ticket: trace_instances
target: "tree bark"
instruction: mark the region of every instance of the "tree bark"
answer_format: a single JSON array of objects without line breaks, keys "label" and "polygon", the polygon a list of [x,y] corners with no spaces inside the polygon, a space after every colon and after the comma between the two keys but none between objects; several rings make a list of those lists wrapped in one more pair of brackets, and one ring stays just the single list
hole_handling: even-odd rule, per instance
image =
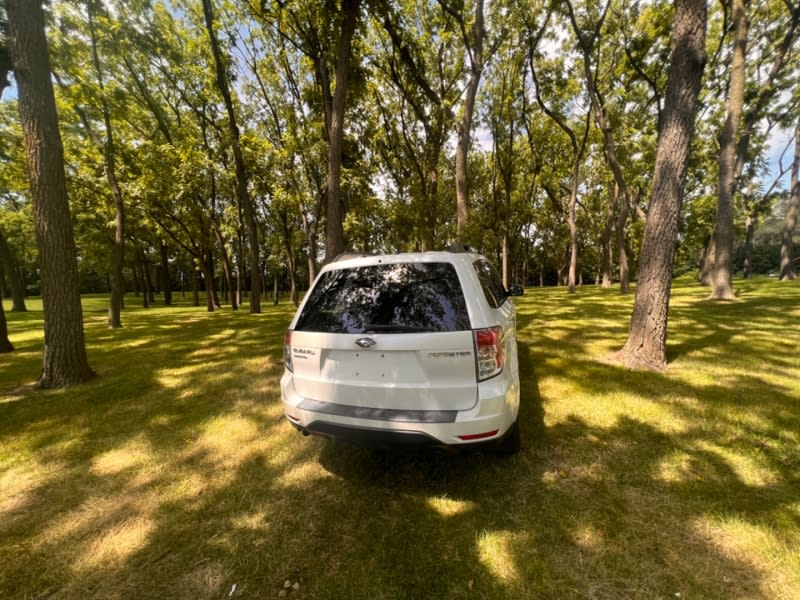
[{"label": "tree bark", "polygon": [[737,136],[744,106],[746,45],[747,39],[747,23],[744,0],[732,0],[734,30],[733,35],[733,54],[731,66],[726,121],[719,136],[720,147],[719,170],[719,186],[714,238],[715,253],[713,269],[713,278],[711,298],[726,300],[735,298],[732,286],[733,264],[733,239],[734,233],[733,200],[736,189],[736,158]]},{"label": "tree bark", "polygon": [[31,188],[36,236],[40,256],[44,329],[43,367],[36,385],[45,388],[62,387],[81,383],[94,376],[86,356],[76,252],[67,196],[62,146],[51,79],[43,12],[40,1],[20,0],[6,0],[12,58],[18,91],[18,106],[23,132],[23,142]]},{"label": "tree bark", "polygon": [[706,59],[705,40],[707,9],[705,0],[676,0],[676,10],[672,30],[672,51],[662,123],[657,149],[651,202],[646,221],[636,295],[627,342],[617,354],[616,359],[630,368],[641,368],[660,371],[666,368],[666,347],[668,316],[673,262],[688,161],[694,130],[697,100]]},{"label": "tree bark", "polygon": [[347,84],[352,52],[352,40],[356,28],[360,5],[360,0],[342,0],[341,23],[335,78],[335,87],[330,118],[328,158],[326,229],[326,261],[330,261],[345,250],[343,224],[344,212],[341,188],[341,169]]},{"label": "tree bark", "polygon": [[794,159],[791,171],[791,184],[790,201],[784,225],[781,232],[780,271],[780,281],[796,279],[796,269],[792,258],[793,246],[793,232],[796,226],[800,209],[800,120],[795,129],[795,142]]},{"label": "tree bark", "polygon": [[203,0],[203,9],[216,69],[216,83],[225,103],[227,114],[236,174],[236,189],[238,202],[243,208],[248,240],[248,258],[250,262],[250,314],[260,313],[261,283],[259,268],[259,260],[257,226],[255,210],[248,191],[248,176],[240,143],[240,134],[221,50],[214,28],[214,20],[212,0]]}]

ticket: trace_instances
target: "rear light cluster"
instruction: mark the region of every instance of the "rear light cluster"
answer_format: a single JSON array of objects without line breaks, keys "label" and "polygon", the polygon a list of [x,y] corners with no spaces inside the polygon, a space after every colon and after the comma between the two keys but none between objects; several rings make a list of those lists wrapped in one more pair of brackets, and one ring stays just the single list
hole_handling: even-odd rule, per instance
[{"label": "rear light cluster", "polygon": [[498,375],[503,369],[505,360],[504,333],[502,327],[492,327],[474,331],[474,336],[477,353],[477,362],[478,380],[482,381]]},{"label": "rear light cluster", "polygon": [[284,348],[284,362],[285,368],[291,372],[293,372],[293,367],[291,351],[291,337],[292,333],[290,329],[289,331],[285,332],[283,350]]}]

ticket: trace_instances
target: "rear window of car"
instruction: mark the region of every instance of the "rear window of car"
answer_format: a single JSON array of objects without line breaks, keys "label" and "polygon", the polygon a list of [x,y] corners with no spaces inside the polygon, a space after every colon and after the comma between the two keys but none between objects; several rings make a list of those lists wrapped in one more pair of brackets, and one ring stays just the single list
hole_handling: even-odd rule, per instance
[{"label": "rear window of car", "polygon": [[455,268],[450,263],[394,263],[333,270],[323,273],[312,290],[295,326],[295,330],[336,333],[407,333],[463,331],[471,327],[463,294]]},{"label": "rear window of car", "polygon": [[484,294],[489,305],[494,308],[498,308],[504,304],[507,298],[507,294],[502,279],[496,269],[484,258],[473,263],[473,266],[478,276]]}]

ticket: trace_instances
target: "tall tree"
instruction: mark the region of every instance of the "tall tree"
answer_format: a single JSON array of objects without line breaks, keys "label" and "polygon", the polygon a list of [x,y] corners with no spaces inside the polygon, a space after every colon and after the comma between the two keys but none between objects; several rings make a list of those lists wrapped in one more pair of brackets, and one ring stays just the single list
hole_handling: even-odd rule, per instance
[{"label": "tall tree", "polygon": [[796,276],[796,269],[792,258],[793,244],[793,232],[796,226],[800,212],[800,120],[795,128],[795,137],[794,158],[791,171],[791,181],[790,200],[784,225],[781,231],[780,272],[780,280],[794,280]]},{"label": "tall tree", "polygon": [[121,189],[117,175],[117,152],[109,105],[105,85],[105,79],[98,48],[98,34],[96,22],[97,12],[99,8],[96,0],[87,0],[87,11],[91,48],[92,63],[98,87],[100,104],[105,132],[105,139],[100,139],[83,110],[79,112],[86,128],[95,143],[102,151],[105,175],[114,200],[115,216],[114,237],[110,271],[110,298],[108,316],[108,326],[113,329],[121,327],[121,311],[123,306],[124,290],[123,272],[125,241],[125,207]]},{"label": "tall tree", "polygon": [[352,42],[358,19],[360,8],[360,0],[342,0],[341,6],[340,27],[335,74],[335,86],[331,106],[329,129],[328,168],[328,186],[326,230],[326,260],[331,260],[345,249],[343,225],[344,210],[341,189],[342,146],[344,137],[346,98],[352,53]]},{"label": "tall tree", "polygon": [[440,5],[458,22],[464,47],[468,57],[469,77],[465,91],[462,111],[455,124],[455,128],[457,136],[455,160],[456,204],[457,209],[456,234],[457,239],[462,240],[466,232],[469,213],[468,165],[468,156],[471,145],[472,125],[477,93],[479,88],[484,67],[484,42],[486,35],[484,11],[484,0],[475,0],[471,28],[468,24],[464,9],[460,11],[453,7],[448,0],[439,0]]},{"label": "tall tree", "polygon": [[628,337],[625,345],[616,355],[617,360],[629,367],[662,370],[666,367],[666,347],[668,316],[674,254],[690,149],[695,127],[695,114],[706,58],[705,43],[707,8],[705,0],[676,0],[676,9],[673,22],[671,59],[655,165],[651,202],[646,221],[636,294]]},{"label": "tall tree", "polygon": [[[611,5],[611,0],[607,0],[594,22],[589,24],[579,24],[572,1],[566,2],[570,22],[577,39],[583,62],[583,69],[587,92],[595,124],[603,135],[605,157],[613,175],[615,183],[615,192],[610,194],[609,207],[609,217],[606,221],[607,233],[611,228],[614,204],[620,205],[619,218],[617,223],[618,239],[618,250],[620,270],[620,293],[629,294],[629,267],[623,232],[630,203],[629,187],[623,172],[618,150],[618,137],[607,114],[607,106],[602,91],[598,88],[596,72],[600,66],[593,63],[600,60],[599,46],[601,39],[601,32]],[[606,261],[610,261],[606,254]]]},{"label": "tall tree", "polygon": [[719,135],[720,150],[719,165],[719,180],[717,212],[713,243],[715,251],[711,297],[715,299],[733,299],[734,295],[732,286],[734,221],[733,199],[736,188],[736,152],[739,128],[745,100],[747,21],[744,0],[732,0],[731,6],[733,25],[732,54],[728,94],[726,119]]},{"label": "tall tree", "polygon": [[215,64],[217,87],[223,98],[227,114],[236,175],[236,190],[239,203],[244,213],[247,231],[248,257],[250,264],[250,313],[260,313],[261,287],[261,276],[258,246],[258,230],[255,209],[248,190],[248,175],[240,143],[240,132],[231,94],[225,62],[215,29],[212,0],[203,0],[203,8],[205,20]]},{"label": "tall tree", "polygon": [[94,376],[86,356],[76,252],[67,198],[62,145],[51,79],[43,12],[40,0],[6,0],[11,53],[18,90],[18,102],[33,202],[35,226],[41,262],[42,297],[44,312],[44,336],[43,367],[36,385],[44,388],[61,387],[81,383]]},{"label": "tall tree", "polygon": [[[12,67],[9,51],[4,39],[0,37],[0,97],[2,96],[2,92],[9,83],[7,76]],[[3,303],[2,295],[0,292],[0,353],[7,353],[13,351],[13,346],[9,339],[7,323]],[[6,248],[5,240],[0,231],[0,250]],[[3,264],[0,262],[0,271],[2,271]],[[6,25],[0,21],[0,25]]]},{"label": "tall tree", "polygon": [[423,3],[411,19],[397,11],[385,10],[381,15],[383,28],[392,42],[382,41],[384,56],[376,64],[373,93],[383,131],[378,146],[387,175],[394,182],[398,216],[409,232],[398,246],[430,250],[442,241],[443,204],[452,215],[451,199],[445,198],[443,162],[450,127],[454,120],[453,107],[461,96],[462,52],[451,41],[457,34],[455,20],[435,3]]},{"label": "tall tree", "polygon": [[[588,144],[589,134],[591,126],[591,109],[587,110],[582,125],[582,132],[569,123],[569,118],[557,108],[547,105],[544,101],[542,95],[542,88],[535,64],[536,47],[532,44],[528,50],[529,63],[533,80],[536,90],[536,99],[543,112],[568,136],[572,150],[571,161],[571,170],[567,192],[569,196],[567,205],[566,218],[570,234],[570,254],[567,284],[569,294],[577,290],[578,243],[577,210],[580,181],[580,174]],[[548,187],[548,193],[555,203],[555,197],[561,193]]]}]

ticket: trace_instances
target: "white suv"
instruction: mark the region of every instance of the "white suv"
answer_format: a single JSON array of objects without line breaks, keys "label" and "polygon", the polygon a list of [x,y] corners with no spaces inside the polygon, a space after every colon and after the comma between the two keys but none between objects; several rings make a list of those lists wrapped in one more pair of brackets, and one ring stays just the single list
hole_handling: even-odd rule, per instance
[{"label": "white suv", "polygon": [[343,256],[323,268],[299,308],[284,338],[285,371],[280,383],[287,420],[301,432],[373,446],[409,444],[455,447],[494,446],[499,452],[519,451],[518,409],[520,396],[516,336],[516,310],[508,296],[523,294],[521,285],[506,291],[496,270],[483,256],[462,245],[446,251],[374,256]]}]

